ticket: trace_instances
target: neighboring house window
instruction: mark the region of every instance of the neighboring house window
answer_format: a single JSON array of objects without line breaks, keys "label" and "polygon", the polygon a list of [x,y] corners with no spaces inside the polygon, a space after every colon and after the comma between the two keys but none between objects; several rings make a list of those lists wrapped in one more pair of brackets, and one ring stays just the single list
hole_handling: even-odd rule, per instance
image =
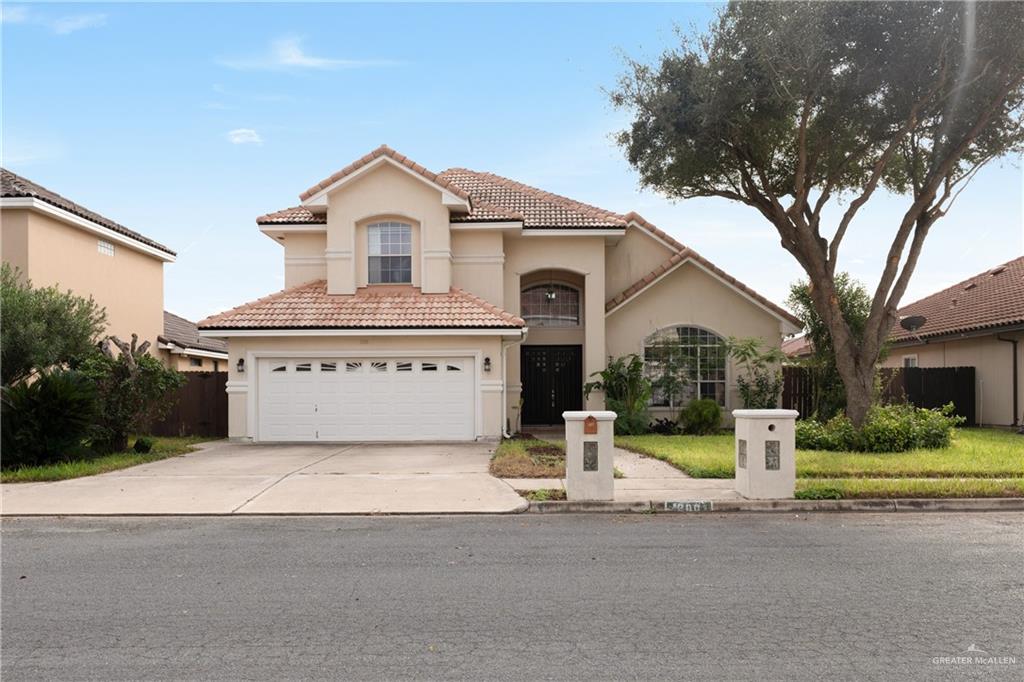
[{"label": "neighboring house window", "polygon": [[903,356],[903,367],[908,368],[914,368],[918,367],[918,357],[915,353],[915,355],[907,355]]},{"label": "neighboring house window", "polygon": [[203,363],[202,359],[200,358],[190,358],[189,363],[191,367],[201,367]]},{"label": "neighboring house window", "polygon": [[709,398],[724,406],[726,393],[726,368],[727,356],[723,339],[715,333],[696,327],[680,326],[661,330],[646,339],[644,349],[645,372],[654,385],[651,402],[652,406],[679,408],[696,398]]},{"label": "neighboring house window", "polygon": [[113,244],[107,241],[99,240],[98,243],[98,252],[103,255],[113,256],[115,252],[115,248]]},{"label": "neighboring house window", "polygon": [[411,284],[411,264],[412,258],[411,235],[411,225],[399,222],[386,221],[368,225],[368,251],[369,257],[368,280],[370,284]]},{"label": "neighboring house window", "polygon": [[562,284],[541,284],[527,287],[521,293],[521,306],[522,316],[528,325],[546,327],[570,327],[579,326],[580,320],[579,302],[580,294],[576,288]]}]

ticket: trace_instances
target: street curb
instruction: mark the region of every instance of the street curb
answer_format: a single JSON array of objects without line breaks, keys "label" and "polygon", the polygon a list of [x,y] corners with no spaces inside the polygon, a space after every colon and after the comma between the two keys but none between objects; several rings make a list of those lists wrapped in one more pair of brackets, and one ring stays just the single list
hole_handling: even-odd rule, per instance
[{"label": "street curb", "polygon": [[664,502],[605,502],[595,501],[579,502],[553,501],[531,502],[527,513],[698,513],[721,512],[760,512],[779,513],[812,512],[964,512],[1016,511],[1024,512],[1024,498],[951,498],[947,499],[931,498],[902,498],[896,499],[806,500],[687,500]]}]

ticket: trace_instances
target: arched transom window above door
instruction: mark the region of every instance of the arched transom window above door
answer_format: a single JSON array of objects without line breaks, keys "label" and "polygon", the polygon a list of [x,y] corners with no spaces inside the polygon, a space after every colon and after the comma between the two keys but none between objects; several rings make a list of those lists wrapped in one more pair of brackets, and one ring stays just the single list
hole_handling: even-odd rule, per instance
[{"label": "arched transom window above door", "polygon": [[645,340],[644,349],[645,372],[653,385],[651,405],[680,408],[695,398],[708,398],[714,400],[721,406],[725,406],[727,353],[723,338],[713,332],[694,326],[676,326],[660,330]]},{"label": "arched transom window above door", "polygon": [[367,226],[368,248],[368,284],[412,284],[412,249],[411,224],[394,221],[373,222]]},{"label": "arched transom window above door", "polygon": [[521,314],[528,326],[545,327],[575,327],[580,325],[580,294],[578,289],[569,285],[556,283],[547,283],[528,286],[522,290],[520,300]]}]

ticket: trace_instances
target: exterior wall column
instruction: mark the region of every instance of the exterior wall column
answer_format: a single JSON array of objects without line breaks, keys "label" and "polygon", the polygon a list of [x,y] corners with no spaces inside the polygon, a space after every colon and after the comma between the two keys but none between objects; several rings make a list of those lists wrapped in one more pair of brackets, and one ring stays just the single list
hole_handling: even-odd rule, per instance
[{"label": "exterior wall column", "polygon": [[[605,339],[605,276],[603,262],[599,268],[590,272],[585,276],[584,305],[584,315],[585,325],[583,371],[585,383],[591,380],[591,376],[605,368],[607,359]],[[605,405],[603,392],[594,391],[584,403],[587,410],[603,410]]]}]

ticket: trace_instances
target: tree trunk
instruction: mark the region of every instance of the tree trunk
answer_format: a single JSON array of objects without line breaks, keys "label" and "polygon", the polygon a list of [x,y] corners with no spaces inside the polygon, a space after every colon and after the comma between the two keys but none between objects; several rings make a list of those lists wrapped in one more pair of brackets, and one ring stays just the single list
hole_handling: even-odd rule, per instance
[{"label": "tree trunk", "polygon": [[862,427],[866,420],[868,412],[874,401],[874,386],[875,368],[873,363],[862,366],[858,365],[854,376],[844,378],[844,385],[847,405],[846,414],[856,428]]}]

